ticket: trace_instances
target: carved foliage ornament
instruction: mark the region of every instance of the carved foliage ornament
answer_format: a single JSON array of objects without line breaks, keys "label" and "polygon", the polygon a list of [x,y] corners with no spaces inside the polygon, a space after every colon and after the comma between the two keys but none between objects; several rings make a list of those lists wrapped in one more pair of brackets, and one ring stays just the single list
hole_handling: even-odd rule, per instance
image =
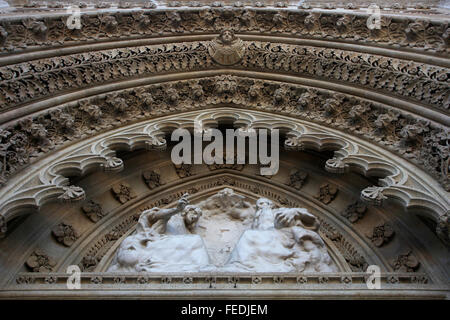
[{"label": "carved foliage ornament", "polygon": [[[214,57],[211,53],[213,42],[178,43],[169,45],[158,45],[111,49],[29,61],[0,67],[0,108],[3,109],[69,89],[81,88],[110,81],[159,73],[204,70],[212,68]],[[236,63],[240,62],[239,66],[245,69],[280,73],[291,72],[302,76],[319,78],[329,81],[341,81],[351,85],[363,86],[390,95],[394,95],[436,107],[444,111],[448,110],[450,103],[448,91],[449,76],[450,72],[448,68],[418,62],[392,58],[366,53],[356,53],[351,51],[284,44],[272,44],[264,42],[254,41],[242,43],[245,50]],[[354,105],[349,115],[351,120],[355,125],[365,124],[368,107],[365,103]],[[118,95],[113,95],[108,99],[117,115],[123,114],[127,107],[126,100]],[[327,99],[324,105],[324,113],[330,115],[336,112],[339,101],[335,99]],[[282,104],[285,88],[279,88],[273,95],[273,104]],[[308,100],[315,98],[313,93],[308,93],[299,100],[299,109],[306,109]],[[94,105],[82,108],[93,118],[99,117]],[[259,89],[255,87],[247,93],[252,99],[256,98]],[[196,100],[200,99],[202,91],[192,87]]]},{"label": "carved foliage ornament", "polygon": [[108,214],[108,212],[104,212],[100,204],[93,201],[94,200],[89,200],[81,207],[83,212],[84,212],[89,219],[93,222],[97,222],[101,219]]},{"label": "carved foliage ornament", "polygon": [[395,271],[402,272],[415,272],[420,267],[420,263],[412,252],[413,251],[407,251],[406,253],[402,254],[400,254],[397,258],[392,260],[391,263]]},{"label": "carved foliage ornament", "polygon": [[160,174],[153,170],[147,170],[149,171],[144,171],[142,175],[144,180],[147,185],[151,190],[160,186],[164,184],[161,180],[161,178]]},{"label": "carved foliage ornament", "polygon": [[308,176],[308,173],[302,171],[297,169],[292,169],[290,173],[288,185],[298,190],[300,190],[303,186]]},{"label": "carved foliage ornament", "polygon": [[[36,117],[25,126],[29,128],[36,127],[40,130],[23,130],[23,126],[15,125],[0,130],[0,159],[3,164],[0,168],[0,183],[5,181],[8,176],[30,161],[31,156],[36,157],[48,151],[49,146],[57,147],[62,144],[77,138],[82,133],[91,135],[98,131],[116,127],[137,118],[166,115],[172,113],[195,109],[208,105],[220,104],[225,102],[245,105],[251,109],[266,110],[321,123],[362,136],[418,164],[440,181],[445,188],[450,188],[448,177],[449,159],[449,130],[434,123],[425,122],[418,118],[395,111],[380,108],[369,103],[370,111],[363,114],[364,122],[355,123],[350,115],[354,105],[366,104],[364,100],[348,96],[340,97],[339,112],[332,117],[323,112],[324,102],[336,94],[325,90],[309,89],[295,85],[289,85],[285,90],[284,103],[274,106],[273,97],[279,87],[279,83],[230,76],[205,78],[178,82],[170,86],[178,89],[178,104],[174,105],[168,98],[167,91],[170,87],[166,85],[153,85],[120,92],[120,96],[128,101],[128,109],[118,122],[112,106],[106,102],[107,98],[96,97],[83,100],[102,109],[102,121],[91,119],[84,121],[86,113],[78,108],[64,106],[57,115],[43,114]],[[74,119],[70,132],[62,128],[59,118],[63,113]],[[381,190],[366,190],[367,198],[379,203],[383,197]],[[199,101],[192,91],[192,86],[201,86],[203,95]],[[249,95],[250,89],[255,86],[259,88],[256,100]],[[142,95],[151,95],[153,103],[150,107],[142,99]],[[48,140],[47,144],[42,144],[42,140]]]},{"label": "carved foliage ornament", "polygon": [[320,186],[319,193],[315,196],[314,197],[325,204],[328,204],[332,202],[335,198],[337,196],[338,190],[337,186],[334,185],[329,183],[325,183]]},{"label": "carved foliage ornament", "polygon": [[60,223],[52,229],[52,233],[56,240],[60,243],[68,247],[70,247],[79,237],[79,235],[75,229],[71,225],[64,223]]},{"label": "carved foliage ornament", "polygon": [[394,236],[395,232],[392,226],[388,223],[382,223],[376,226],[375,226],[371,232],[367,234],[367,236],[372,242],[375,246],[380,247],[384,244],[388,243]]},{"label": "carved foliage ornament", "polygon": [[177,165],[174,165],[175,170],[177,174],[180,178],[183,178],[188,177],[193,175],[192,171],[193,167],[193,165],[189,164],[181,164]]},{"label": "carved foliage ornament", "polygon": [[346,218],[352,223],[354,223],[361,219],[364,215],[367,210],[367,205],[360,201],[356,201],[348,206],[341,214],[342,216]]},{"label": "carved foliage ornament", "polygon": [[30,256],[27,260],[25,264],[32,272],[52,272],[54,267],[56,266],[56,262],[51,258],[43,251],[39,249],[36,249]]},{"label": "carved foliage ornament", "polygon": [[137,196],[128,183],[118,183],[111,188],[111,190],[114,196],[119,202],[123,204],[134,198]]},{"label": "carved foliage ornament", "polygon": [[165,10],[138,12],[121,11],[114,13],[100,13],[81,16],[81,22],[84,27],[80,30],[68,30],[64,24],[67,17],[56,13],[49,17],[27,20],[11,17],[0,22],[0,26],[5,30],[3,37],[3,50],[12,50],[38,44],[47,45],[60,45],[67,41],[85,41],[92,38],[97,39],[113,37],[123,37],[133,35],[165,33],[188,33],[200,30],[211,33],[226,29],[244,32],[253,32],[270,33],[274,32],[291,33],[304,37],[322,38],[326,35],[332,39],[347,39],[359,42],[363,40],[372,43],[400,44],[406,46],[436,51],[445,51],[448,44],[448,33],[445,21],[433,21],[417,18],[396,17],[384,12],[381,18],[381,29],[367,29],[367,15],[358,15],[350,13],[330,12],[313,12],[309,10],[295,10],[289,9],[267,10],[256,8],[236,8],[232,10],[215,5],[214,8]]}]

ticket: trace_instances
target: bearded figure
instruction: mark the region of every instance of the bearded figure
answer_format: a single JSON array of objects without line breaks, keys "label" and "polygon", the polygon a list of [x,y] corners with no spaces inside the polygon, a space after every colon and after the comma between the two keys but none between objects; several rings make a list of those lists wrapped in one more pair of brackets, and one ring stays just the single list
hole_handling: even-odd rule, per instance
[{"label": "bearded figure", "polygon": [[328,253],[325,244],[318,233],[319,221],[304,208],[283,208],[275,209],[272,201],[265,198],[259,198],[256,204],[256,211],[251,228],[242,234],[223,269],[232,272],[336,272],[337,270]]},{"label": "bearded figure", "polygon": [[176,208],[168,209],[153,208],[143,211],[139,219],[136,229],[136,233],[126,238],[122,243],[108,271],[113,272],[188,272],[207,270],[211,267],[208,254],[202,238],[195,231],[196,224],[202,213],[201,209],[192,205],[188,205],[187,194],[180,199]]}]

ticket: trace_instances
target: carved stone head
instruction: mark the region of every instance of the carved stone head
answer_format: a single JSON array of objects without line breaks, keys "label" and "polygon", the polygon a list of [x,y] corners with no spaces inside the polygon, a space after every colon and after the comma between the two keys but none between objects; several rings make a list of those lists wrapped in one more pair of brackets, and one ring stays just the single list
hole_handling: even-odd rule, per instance
[{"label": "carved stone head", "polygon": [[195,225],[199,219],[202,214],[202,212],[200,208],[196,206],[192,205],[187,205],[181,214],[184,220],[185,224],[188,228],[191,227],[195,226]]},{"label": "carved stone head", "polygon": [[264,208],[268,208],[272,209],[274,206],[273,202],[270,200],[266,198],[259,198],[256,203],[256,210],[259,210]]},{"label": "carved stone head", "polygon": [[234,31],[227,30],[223,30],[220,35],[219,38],[219,39],[222,43],[222,44],[226,45],[230,45],[235,39],[236,38],[233,32]]}]

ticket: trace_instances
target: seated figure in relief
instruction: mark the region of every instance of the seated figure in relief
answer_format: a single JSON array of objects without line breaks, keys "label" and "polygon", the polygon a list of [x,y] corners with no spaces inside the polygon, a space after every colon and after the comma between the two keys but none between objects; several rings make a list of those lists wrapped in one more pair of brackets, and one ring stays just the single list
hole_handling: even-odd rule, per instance
[{"label": "seated figure in relief", "polygon": [[336,272],[337,270],[328,253],[325,244],[318,233],[319,223],[316,217],[312,215],[304,208],[284,208],[274,209],[272,201],[265,198],[259,198],[256,204],[256,211],[251,229],[244,231],[233,250],[229,259],[222,270],[232,272]]},{"label": "seated figure in relief", "polygon": [[179,201],[176,208],[168,209],[161,209],[156,207],[143,211],[139,219],[136,229],[136,233],[126,238],[122,243],[108,271],[113,272],[188,272],[207,270],[211,268],[206,248],[201,237],[193,232],[202,212],[200,208],[188,204],[187,193]]}]

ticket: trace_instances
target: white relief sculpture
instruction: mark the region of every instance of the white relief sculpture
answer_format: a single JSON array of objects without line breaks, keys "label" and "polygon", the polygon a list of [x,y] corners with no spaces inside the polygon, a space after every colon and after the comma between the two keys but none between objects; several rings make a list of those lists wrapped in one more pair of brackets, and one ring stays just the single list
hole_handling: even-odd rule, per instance
[{"label": "white relief sculpture", "polygon": [[318,220],[304,208],[283,208],[275,209],[272,201],[265,198],[259,198],[256,204],[256,212],[251,229],[247,230],[243,233],[234,249],[228,262],[224,267],[224,271],[244,272],[336,272],[337,270],[327,252],[326,246],[317,232],[319,225]]},{"label": "white relief sculpture", "polygon": [[257,199],[256,209],[241,195],[235,194],[232,189],[226,188],[195,205],[189,205],[185,195],[180,199],[176,208],[168,209],[152,208],[141,213],[136,229],[136,233],[126,238],[122,243],[108,271],[113,272],[281,272],[335,272],[337,269],[328,254],[325,244],[317,232],[319,225],[319,221],[304,208],[275,208],[271,200],[264,198]]},{"label": "white relief sculpture", "polygon": [[202,239],[199,235],[193,233],[196,224],[202,213],[199,207],[188,205],[187,193],[179,201],[177,207],[172,209],[161,209],[156,207],[143,211],[139,219],[135,234],[128,237],[123,241],[111,266],[108,271],[113,272],[188,272],[207,270],[210,264],[208,255]]}]

